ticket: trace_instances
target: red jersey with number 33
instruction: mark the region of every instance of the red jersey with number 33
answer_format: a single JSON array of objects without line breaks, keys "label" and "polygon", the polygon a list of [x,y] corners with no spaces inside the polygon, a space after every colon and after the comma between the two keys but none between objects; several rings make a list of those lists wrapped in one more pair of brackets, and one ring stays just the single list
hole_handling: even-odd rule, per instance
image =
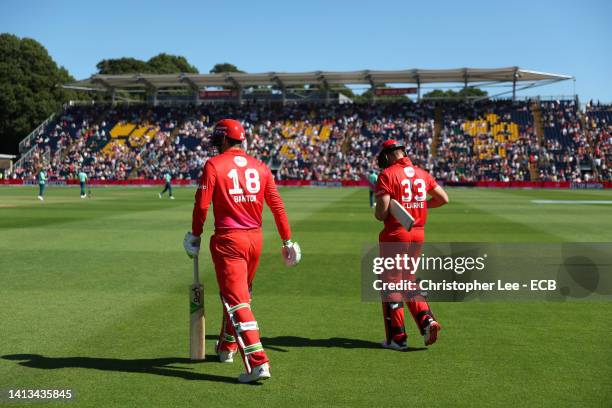
[{"label": "red jersey with number 33", "polygon": [[192,223],[192,233],[196,236],[201,236],[207,212],[212,201],[216,230],[229,229],[253,229],[261,227],[264,200],[268,205],[274,217],[279,234],[283,240],[290,239],[290,229],[284,208],[283,202],[277,190],[272,173],[264,163],[250,156],[240,149],[229,149],[223,153],[208,160],[205,165],[195,198]]},{"label": "red jersey with number 33", "polygon": [[[376,196],[388,195],[403,205],[415,220],[414,227],[422,227],[426,224],[427,218],[427,193],[437,187],[436,181],[428,172],[413,165],[409,158],[405,157],[395,162],[381,173],[378,178],[376,192]],[[403,228],[399,222],[390,214],[384,222],[386,231],[391,231]]]}]

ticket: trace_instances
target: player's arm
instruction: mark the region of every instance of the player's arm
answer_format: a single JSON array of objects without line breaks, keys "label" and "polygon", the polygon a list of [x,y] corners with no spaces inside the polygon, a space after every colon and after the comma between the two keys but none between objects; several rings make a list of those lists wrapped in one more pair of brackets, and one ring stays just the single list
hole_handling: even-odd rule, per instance
[{"label": "player's arm", "polygon": [[427,206],[429,209],[433,208],[437,208],[442,206],[448,204],[449,200],[448,196],[444,189],[438,185],[428,192],[430,198],[427,202]]},{"label": "player's arm", "polygon": [[216,182],[216,172],[214,167],[209,160],[205,166],[195,196],[195,202],[192,217],[192,230],[185,235],[184,242],[184,246],[187,253],[191,258],[199,253],[200,241],[200,237],[203,231],[203,227],[206,219],[208,209],[209,209]]},{"label": "player's arm", "polygon": [[284,204],[275,184],[274,179],[270,171],[268,169],[268,178],[264,193],[265,200],[273,215],[279,235],[283,241],[289,241],[291,237],[291,231],[284,207]]},{"label": "player's arm", "polygon": [[286,265],[289,266],[293,266],[300,262],[301,256],[301,249],[298,243],[291,241],[291,231],[284,207],[284,204],[280,195],[278,192],[272,173],[268,170],[267,181],[264,193],[264,198],[274,217],[278,232],[283,242],[282,251],[282,255]]},{"label": "player's arm", "polygon": [[216,183],[216,170],[211,162],[207,161],[203,171],[199,185],[195,195],[195,201],[192,219],[192,234],[198,237],[202,234],[204,225],[213,194]]},{"label": "player's arm", "polygon": [[389,215],[389,207],[391,199],[391,182],[387,173],[385,171],[378,175],[375,189],[376,197],[375,218],[380,221],[384,221]]},{"label": "player's arm", "polygon": [[389,194],[377,194],[376,199],[375,218],[380,221],[384,221],[389,215],[389,207],[391,198]]}]

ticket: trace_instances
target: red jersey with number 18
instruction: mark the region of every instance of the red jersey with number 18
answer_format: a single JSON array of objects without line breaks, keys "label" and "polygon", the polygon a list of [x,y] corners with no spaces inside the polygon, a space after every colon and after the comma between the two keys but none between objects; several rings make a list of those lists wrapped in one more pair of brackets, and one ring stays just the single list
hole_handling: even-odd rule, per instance
[{"label": "red jersey with number 18", "polygon": [[216,230],[233,229],[249,229],[260,228],[262,224],[262,214],[264,201],[268,204],[274,217],[279,234],[283,240],[290,239],[290,229],[282,200],[278,192],[271,172],[265,164],[247,154],[243,150],[234,148],[210,159],[206,162],[196,195],[192,221],[192,233],[196,236],[201,236],[207,212],[212,201]]},{"label": "red jersey with number 18", "polygon": [[[415,220],[413,228],[423,227],[426,223],[427,219],[427,193],[437,187],[436,181],[428,172],[413,165],[409,158],[405,157],[398,160],[386,169],[378,177],[376,192],[377,196],[388,195],[403,205]],[[384,222],[386,231],[390,231],[404,229],[399,222],[390,214]]]}]

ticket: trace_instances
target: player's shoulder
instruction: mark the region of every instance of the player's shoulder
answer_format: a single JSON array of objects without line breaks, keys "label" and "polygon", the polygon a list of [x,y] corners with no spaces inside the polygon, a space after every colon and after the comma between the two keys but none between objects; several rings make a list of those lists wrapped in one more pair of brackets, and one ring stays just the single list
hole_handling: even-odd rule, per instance
[{"label": "player's shoulder", "polygon": [[431,174],[426,170],[417,166],[413,166],[415,170],[415,174],[420,178],[432,178]]},{"label": "player's shoulder", "polygon": [[251,155],[245,152],[244,152],[240,155],[247,159],[249,163],[252,163],[258,165],[266,165],[262,161]]},{"label": "player's shoulder", "polygon": [[268,170],[268,166],[262,161],[246,153],[245,152],[243,157],[247,158],[247,163],[250,167],[259,169],[260,171],[263,170],[267,171]]},{"label": "player's shoulder", "polygon": [[383,178],[388,177],[396,173],[396,166],[393,166],[393,165],[384,169],[379,173],[378,178]]},{"label": "player's shoulder", "polygon": [[404,169],[406,166],[402,164],[398,163],[395,163],[385,169],[380,173],[379,178],[382,177],[393,177],[402,176],[404,173]]},{"label": "player's shoulder", "polygon": [[219,158],[219,156],[213,156],[215,157],[211,157],[206,160],[203,167],[208,170],[205,171],[207,171],[216,170],[222,162]]}]

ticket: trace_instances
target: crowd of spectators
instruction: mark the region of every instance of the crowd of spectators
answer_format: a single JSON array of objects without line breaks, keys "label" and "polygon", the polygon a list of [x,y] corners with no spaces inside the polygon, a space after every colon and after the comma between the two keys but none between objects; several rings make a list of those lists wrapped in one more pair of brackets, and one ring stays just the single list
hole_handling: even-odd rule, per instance
[{"label": "crowd of spectators", "polygon": [[612,105],[607,105],[595,104],[591,102],[586,105],[586,116],[584,132],[585,132],[585,141],[589,146],[589,151],[593,159],[593,164],[595,172],[601,178],[607,180],[611,180],[612,153]]},{"label": "crowd of spectators", "polygon": [[[514,103],[501,101],[490,102],[485,101],[475,104],[462,103],[446,104],[442,107],[443,112],[442,125],[436,157],[431,170],[436,178],[449,181],[522,181],[530,179],[529,162],[538,148],[532,122],[529,118],[529,105],[525,102]],[[492,134],[490,122],[472,135],[465,129],[469,122],[481,120],[491,113],[496,114],[498,123],[516,123],[518,127],[517,138],[513,141],[508,133],[502,132],[496,137]]]},{"label": "crowd of spectators", "polygon": [[[78,170],[84,170],[92,179],[121,180],[132,178],[160,179],[166,171],[180,179],[197,179],[206,160],[213,154],[209,142],[213,126],[218,119],[229,117],[241,119],[247,131],[247,151],[270,165],[279,179],[324,180],[359,180],[376,165],[375,157],[383,140],[394,138],[404,143],[413,162],[429,170],[437,179],[449,181],[480,181],[543,180],[558,181],[611,180],[611,106],[591,106],[583,113],[570,101],[540,103],[536,113],[531,102],[484,101],[476,103],[406,103],[302,105],[227,104],[173,107],[153,107],[144,105],[120,106],[99,105],[70,107],[31,141],[36,151],[27,162],[16,168],[12,178],[32,178],[41,166],[45,166],[51,179],[68,179]],[[135,143],[126,135],[118,139],[111,137],[111,129],[122,122],[154,128],[154,133]],[[534,118],[539,114],[544,133],[538,137]],[[467,131],[475,122],[479,127],[477,131]],[[510,124],[516,128],[510,133]]]}]

